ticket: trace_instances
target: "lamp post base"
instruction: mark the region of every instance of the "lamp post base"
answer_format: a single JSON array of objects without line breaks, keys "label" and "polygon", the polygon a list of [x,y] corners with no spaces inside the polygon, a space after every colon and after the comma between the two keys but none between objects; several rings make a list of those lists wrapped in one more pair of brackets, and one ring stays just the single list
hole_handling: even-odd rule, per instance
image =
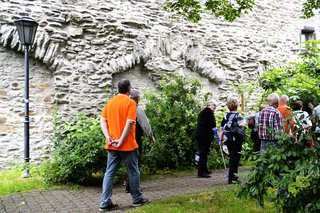
[{"label": "lamp post base", "polygon": [[24,167],[24,171],[21,177],[24,178],[28,178],[32,176],[30,175],[28,167],[25,165]]}]

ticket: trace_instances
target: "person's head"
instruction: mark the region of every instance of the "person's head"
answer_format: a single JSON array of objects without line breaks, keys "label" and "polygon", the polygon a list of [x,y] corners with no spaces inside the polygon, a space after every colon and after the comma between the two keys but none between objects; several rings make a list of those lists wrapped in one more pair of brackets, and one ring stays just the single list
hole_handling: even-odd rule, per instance
[{"label": "person's head", "polygon": [[238,101],[236,99],[232,98],[227,101],[227,106],[230,111],[237,111],[238,105]]},{"label": "person's head", "polygon": [[118,84],[118,92],[122,94],[130,94],[131,86],[130,81],[126,79],[123,79],[119,81]]},{"label": "person's head", "polygon": [[211,99],[208,101],[207,102],[207,107],[211,109],[213,112],[215,110],[217,106],[217,102],[215,100]]},{"label": "person's head", "polygon": [[293,109],[294,111],[299,110],[301,110],[303,107],[303,102],[298,100],[294,102],[293,105]]},{"label": "person's head", "polygon": [[259,111],[263,110],[266,106],[266,104],[261,104],[259,107]]},{"label": "person's head", "polygon": [[278,107],[280,97],[279,96],[277,93],[271,93],[268,97],[268,104],[269,106]]},{"label": "person's head", "polygon": [[131,90],[129,97],[136,101],[136,103],[138,103],[140,99],[141,96],[139,90],[133,89],[135,90]]},{"label": "person's head", "polygon": [[289,101],[289,97],[286,95],[281,95],[280,98],[280,103],[282,103],[287,104]]}]

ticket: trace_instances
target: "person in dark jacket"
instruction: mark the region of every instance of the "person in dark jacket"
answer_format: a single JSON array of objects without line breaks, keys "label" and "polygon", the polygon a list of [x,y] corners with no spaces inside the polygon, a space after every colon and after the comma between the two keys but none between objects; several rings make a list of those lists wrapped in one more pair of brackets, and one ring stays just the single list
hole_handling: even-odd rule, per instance
[{"label": "person in dark jacket", "polygon": [[242,144],[244,139],[237,136],[236,136],[230,132],[231,125],[234,119],[235,119],[237,124],[239,128],[244,128],[244,127],[246,123],[244,118],[237,111],[238,106],[238,102],[236,99],[232,98],[227,101],[227,106],[229,110],[224,116],[221,125],[220,137],[223,144],[227,146],[229,153],[229,170],[228,183],[230,184],[238,182],[238,176],[237,178],[238,168],[241,156]]},{"label": "person in dark jacket", "polygon": [[210,178],[211,176],[210,177],[211,172],[208,171],[207,164],[207,159],[209,152],[211,143],[214,137],[214,130],[216,127],[216,121],[214,116],[214,112],[217,106],[217,102],[213,100],[209,100],[207,103],[207,107],[200,112],[198,118],[198,123],[196,131],[196,137],[199,153],[198,173],[198,177],[201,178]]}]

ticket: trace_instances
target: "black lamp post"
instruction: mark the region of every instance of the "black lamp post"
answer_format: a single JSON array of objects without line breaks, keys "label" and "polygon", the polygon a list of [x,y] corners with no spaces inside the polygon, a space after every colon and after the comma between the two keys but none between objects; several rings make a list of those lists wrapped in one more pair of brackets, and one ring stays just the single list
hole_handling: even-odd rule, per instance
[{"label": "black lamp post", "polygon": [[24,47],[24,63],[25,79],[25,83],[24,87],[25,91],[25,97],[24,104],[25,102],[24,124],[24,159],[25,163],[24,168],[24,172],[22,176],[24,178],[26,178],[30,176],[28,166],[27,166],[29,162],[29,127],[29,47],[33,44],[38,25],[39,24],[32,19],[33,18],[27,17],[23,17],[19,20],[14,22],[16,26],[18,33],[20,42]]}]

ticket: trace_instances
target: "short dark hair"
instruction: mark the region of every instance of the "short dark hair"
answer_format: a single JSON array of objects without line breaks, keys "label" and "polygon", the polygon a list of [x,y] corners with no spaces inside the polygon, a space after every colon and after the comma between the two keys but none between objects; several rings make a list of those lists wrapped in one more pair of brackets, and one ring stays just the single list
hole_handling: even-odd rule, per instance
[{"label": "short dark hair", "polygon": [[293,109],[294,111],[298,110],[302,110],[301,109],[303,106],[303,102],[298,100],[294,102],[293,105]]},{"label": "short dark hair", "polygon": [[129,91],[131,87],[130,81],[126,79],[123,79],[119,81],[118,84],[118,92],[124,94],[128,92],[129,92]]}]

